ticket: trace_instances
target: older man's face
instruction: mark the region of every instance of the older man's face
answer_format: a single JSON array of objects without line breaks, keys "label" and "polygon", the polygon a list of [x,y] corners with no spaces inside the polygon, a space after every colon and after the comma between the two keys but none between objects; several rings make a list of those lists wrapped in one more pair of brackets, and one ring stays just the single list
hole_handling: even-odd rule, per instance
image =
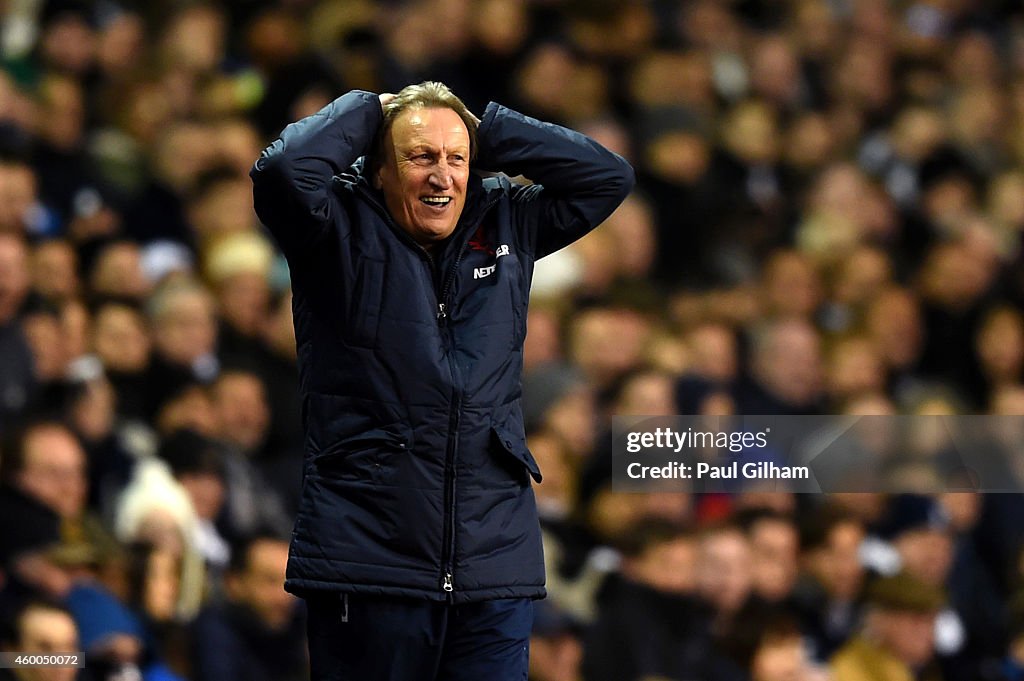
[{"label": "older man's face", "polygon": [[376,185],[384,191],[386,207],[396,223],[420,245],[427,246],[449,236],[454,230],[464,207],[469,173],[470,138],[465,124],[455,111],[444,107],[406,110],[395,119],[384,143],[384,161],[376,177]]}]

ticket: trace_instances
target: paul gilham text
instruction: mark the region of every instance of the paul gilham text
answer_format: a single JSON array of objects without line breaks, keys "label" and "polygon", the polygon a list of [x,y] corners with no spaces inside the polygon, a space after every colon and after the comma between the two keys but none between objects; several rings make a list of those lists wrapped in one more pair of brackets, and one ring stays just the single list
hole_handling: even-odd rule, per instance
[{"label": "paul gilham text", "polygon": [[780,466],[770,462],[753,462],[742,464],[738,462],[718,466],[703,462],[692,465],[674,462],[661,466],[646,466],[636,462],[629,464],[627,470],[628,476],[633,479],[737,479],[741,478],[761,480],[784,479],[810,479],[810,469],[805,466]]}]

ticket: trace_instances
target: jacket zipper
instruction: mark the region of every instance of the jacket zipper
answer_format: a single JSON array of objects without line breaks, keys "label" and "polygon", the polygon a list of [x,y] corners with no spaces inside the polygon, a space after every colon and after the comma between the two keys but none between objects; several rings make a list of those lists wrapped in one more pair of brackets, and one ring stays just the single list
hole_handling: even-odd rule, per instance
[{"label": "jacket zipper", "polygon": [[463,243],[456,257],[454,264],[450,269],[442,285],[442,288],[438,296],[438,307],[437,320],[443,325],[446,323],[448,314],[447,298],[456,273],[463,257],[468,239]]},{"label": "jacket zipper", "polygon": [[442,581],[442,589],[450,603],[453,598],[454,590],[454,566],[456,519],[456,465],[459,435],[461,424],[461,379],[454,357],[454,340],[451,329],[448,325],[449,299],[450,291],[473,231],[467,229],[467,234],[460,246],[454,262],[447,272],[438,297],[438,308],[437,317],[438,323],[446,337],[446,353],[453,379],[449,435],[445,465],[445,510],[446,518],[442,553],[445,557],[444,575]]},{"label": "jacket zipper", "polygon": [[[446,450],[445,469],[445,516],[442,551],[444,562],[441,588],[448,602],[452,602],[454,597],[455,511],[455,489],[456,477],[455,462],[457,457],[458,437],[461,424],[461,379],[453,354],[454,341],[447,323],[450,311],[448,298],[468,243],[474,231],[468,229],[454,261],[447,273],[439,293],[434,282],[438,305],[436,316],[438,324],[442,327],[446,340],[446,351],[453,380],[448,442]],[[398,227],[387,212],[369,192],[364,190],[363,194],[394,231],[425,257],[430,269],[432,283],[435,260],[432,255],[421,247],[407,234]],[[485,203],[479,213],[482,217],[499,199],[494,199]]]},{"label": "jacket zipper", "polygon": [[450,428],[445,465],[445,523],[443,537],[444,573],[442,581],[442,589],[445,593],[447,600],[451,601],[454,593],[455,512],[455,493],[456,475],[455,464],[458,442],[458,434],[461,418],[461,407],[458,391],[453,389],[453,407],[450,419]]}]

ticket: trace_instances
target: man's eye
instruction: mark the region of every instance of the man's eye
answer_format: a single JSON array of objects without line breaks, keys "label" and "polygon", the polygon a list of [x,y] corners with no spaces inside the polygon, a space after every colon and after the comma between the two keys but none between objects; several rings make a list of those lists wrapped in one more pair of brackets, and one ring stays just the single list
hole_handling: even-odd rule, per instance
[{"label": "man's eye", "polygon": [[459,155],[453,155],[450,159],[451,164],[452,163],[462,163],[466,160],[463,156]]}]

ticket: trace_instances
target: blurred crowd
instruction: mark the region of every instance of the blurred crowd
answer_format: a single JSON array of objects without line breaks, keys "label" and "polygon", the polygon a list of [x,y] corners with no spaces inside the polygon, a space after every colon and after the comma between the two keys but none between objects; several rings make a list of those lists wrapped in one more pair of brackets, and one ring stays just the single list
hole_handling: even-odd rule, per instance
[{"label": "blurred crowd", "polygon": [[307,674],[302,606],[281,588],[301,472],[302,440],[287,267],[253,213],[248,168],[285,124],[314,112],[350,88],[389,93],[423,79],[443,80],[479,114],[489,99],[580,130],[628,158],[638,170],[638,189],[598,231],[538,264],[525,351],[524,401],[530,446],[546,478],[536,489],[545,535],[550,597],[538,604],[530,667],[533,681],[875,681],[1024,679],[1024,498],[1014,494],[959,493],[795,495],[776,489],[727,494],[615,494],[609,489],[611,414],[1024,414],[1024,9],[1018,0],[378,0],[6,0],[0,37],[0,637],[4,651],[86,651],[86,670],[1,670],[1,679],[291,680]]}]

